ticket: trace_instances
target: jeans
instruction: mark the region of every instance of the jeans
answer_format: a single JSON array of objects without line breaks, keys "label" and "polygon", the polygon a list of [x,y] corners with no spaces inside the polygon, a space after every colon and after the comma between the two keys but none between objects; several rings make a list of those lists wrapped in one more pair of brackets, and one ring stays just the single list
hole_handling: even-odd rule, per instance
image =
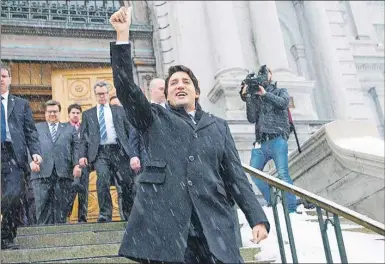
[{"label": "jeans", "polygon": [[[282,137],[278,137],[271,140],[266,141],[261,144],[261,148],[253,148],[252,151],[250,163],[250,166],[262,171],[266,164],[269,160],[273,159],[274,163],[280,179],[290,184],[294,184],[289,174],[288,161],[288,145],[286,140]],[[270,189],[268,184],[262,180],[252,176],[252,179],[264,197],[269,206],[271,206]],[[295,212],[297,207],[296,202],[296,195],[286,192],[284,192],[288,205],[289,212]]]}]

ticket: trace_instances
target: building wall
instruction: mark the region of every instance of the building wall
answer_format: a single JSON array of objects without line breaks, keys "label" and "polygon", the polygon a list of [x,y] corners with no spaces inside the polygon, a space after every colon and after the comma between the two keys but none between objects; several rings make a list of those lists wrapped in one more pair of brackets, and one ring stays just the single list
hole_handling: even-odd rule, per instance
[{"label": "building wall", "polygon": [[[312,103],[320,120],[330,120],[344,118],[354,120],[375,120],[381,126],[373,99],[368,92],[369,88],[375,86],[379,98],[382,114],[384,110],[384,6],[382,1],[321,1],[317,3],[326,23],[300,18],[300,12],[308,13],[312,7],[309,2],[295,1],[275,1],[277,14],[280,24],[290,70],[296,75],[315,82],[312,98]],[[229,103],[220,99],[228,96],[218,92],[218,99],[214,102],[205,98],[215,86],[218,72],[222,66],[229,68],[257,69],[261,64],[270,63],[258,61],[258,51],[255,47],[255,43],[258,39],[253,38],[250,6],[247,1],[220,1],[215,3],[176,1],[165,3],[162,8],[175,15],[168,18],[170,41],[174,47],[172,64],[184,64],[192,68],[200,79],[202,94],[201,102],[204,108],[221,115],[229,109]],[[327,32],[329,47],[334,58],[331,62],[319,57],[320,46],[314,34],[323,35]],[[346,109],[346,117],[339,117],[334,105]],[[293,97],[295,104],[300,105],[302,100]],[[233,90],[238,92],[239,86],[234,84]],[[227,65],[228,61],[234,61],[233,65]],[[234,45],[225,50],[229,43]],[[239,43],[233,39],[240,39]],[[263,17],[263,11],[259,14]],[[165,69],[170,65],[164,65]]]}]

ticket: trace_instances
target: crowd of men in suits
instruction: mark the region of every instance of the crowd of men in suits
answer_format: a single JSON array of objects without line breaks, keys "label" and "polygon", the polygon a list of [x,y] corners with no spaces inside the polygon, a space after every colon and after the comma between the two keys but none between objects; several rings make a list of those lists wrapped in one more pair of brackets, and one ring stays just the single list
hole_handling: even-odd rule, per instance
[{"label": "crowd of men in suits", "polygon": [[[98,222],[112,222],[112,203],[109,186],[115,185],[117,189],[120,216],[122,220],[127,220],[133,205],[135,190],[135,177],[140,173],[147,158],[143,139],[129,122],[125,112],[115,94],[110,97],[110,88],[108,82],[100,81],[93,86],[97,106],[82,112],[82,106],[76,103],[67,107],[69,122],[59,122],[62,109],[60,101],[50,100],[44,103],[45,121],[35,124],[28,101],[10,94],[11,71],[7,64],[1,63],[1,160],[2,164],[1,173],[1,249],[16,249],[20,247],[14,242],[18,226],[29,224],[45,225],[66,223],[72,211],[76,195],[78,194],[78,222],[87,222],[89,173],[95,169],[97,176],[96,184],[99,209]],[[152,102],[166,107],[164,93],[164,79],[153,79],[149,88]]]}]

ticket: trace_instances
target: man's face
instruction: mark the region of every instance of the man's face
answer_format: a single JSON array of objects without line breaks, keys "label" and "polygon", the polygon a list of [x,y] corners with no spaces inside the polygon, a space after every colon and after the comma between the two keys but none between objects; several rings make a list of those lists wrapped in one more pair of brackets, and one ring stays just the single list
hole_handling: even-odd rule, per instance
[{"label": "man's face", "polygon": [[76,123],[80,122],[81,112],[81,111],[75,108],[74,108],[70,111],[69,115],[68,115],[71,122],[76,124]]},{"label": "man's face", "polygon": [[110,102],[111,106],[112,105],[122,106],[118,98],[114,97],[116,98],[113,98]]},{"label": "man's face", "polygon": [[107,87],[103,87],[97,86],[95,89],[95,93],[96,99],[99,104],[106,104],[109,100],[108,90]]},{"label": "man's face", "polygon": [[155,81],[155,86],[151,88],[150,95],[151,93],[151,100],[159,104],[163,103],[166,100],[164,92],[165,86],[165,81],[160,79],[156,80]]},{"label": "man's face", "polygon": [[168,99],[170,103],[175,106],[183,106],[188,112],[195,110],[195,100],[200,97],[196,92],[195,87],[191,79],[187,73],[183,72],[176,72],[170,77],[168,85]]},{"label": "man's face", "polygon": [[7,70],[2,68],[1,71],[1,94],[3,94],[7,92],[11,83],[11,78],[8,71]]},{"label": "man's face", "polygon": [[45,112],[45,117],[47,122],[50,123],[55,123],[59,122],[59,118],[60,114],[59,107],[58,105],[53,105],[51,106],[47,106],[47,108]]}]

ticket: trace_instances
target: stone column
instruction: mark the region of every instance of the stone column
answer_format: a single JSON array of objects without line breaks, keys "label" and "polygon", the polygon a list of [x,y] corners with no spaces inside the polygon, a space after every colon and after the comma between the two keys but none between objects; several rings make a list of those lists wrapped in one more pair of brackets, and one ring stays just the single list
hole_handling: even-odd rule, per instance
[{"label": "stone column", "polygon": [[301,7],[303,10],[304,19],[309,30],[315,61],[314,61],[317,65],[319,75],[323,86],[322,89],[326,89],[325,98],[330,104],[332,106],[333,118],[336,119],[346,120],[348,117],[347,113],[346,92],[342,79],[342,75],[336,50],[332,38],[328,17],[323,2],[319,1],[303,1]]},{"label": "stone column", "polygon": [[273,72],[278,69],[282,69],[289,70],[289,65],[285,48],[284,39],[282,33],[277,11],[275,1],[249,1],[251,21],[253,30],[253,35],[260,65],[266,64]]},{"label": "stone column", "polygon": [[204,4],[208,25],[206,30],[212,45],[212,54],[213,52],[212,66],[215,70],[214,80],[214,84],[208,95],[211,102],[217,104],[224,111],[217,114],[228,120],[234,120],[245,119],[244,105],[239,96],[240,84],[247,74],[246,65],[242,50],[242,36],[239,34],[237,22],[232,1],[205,1]]},{"label": "stone column", "polygon": [[303,76],[304,77],[308,80],[310,79],[310,77],[306,59],[305,49],[304,45],[293,45],[290,49],[294,57],[296,62],[297,62],[297,66],[299,71],[299,75]]},{"label": "stone column", "polygon": [[230,68],[234,68],[238,67],[241,68],[245,66],[245,63],[243,57],[241,39],[238,33],[237,22],[234,13],[232,1],[208,1],[204,2],[207,16],[210,42],[212,42],[212,49],[214,60],[213,62],[217,72]]},{"label": "stone column", "polygon": [[354,21],[355,31],[356,36],[354,37],[357,39],[363,40],[367,39],[371,39],[373,36],[373,27],[369,13],[368,7],[366,2],[362,1],[349,1],[345,3],[350,10],[352,17]]}]

